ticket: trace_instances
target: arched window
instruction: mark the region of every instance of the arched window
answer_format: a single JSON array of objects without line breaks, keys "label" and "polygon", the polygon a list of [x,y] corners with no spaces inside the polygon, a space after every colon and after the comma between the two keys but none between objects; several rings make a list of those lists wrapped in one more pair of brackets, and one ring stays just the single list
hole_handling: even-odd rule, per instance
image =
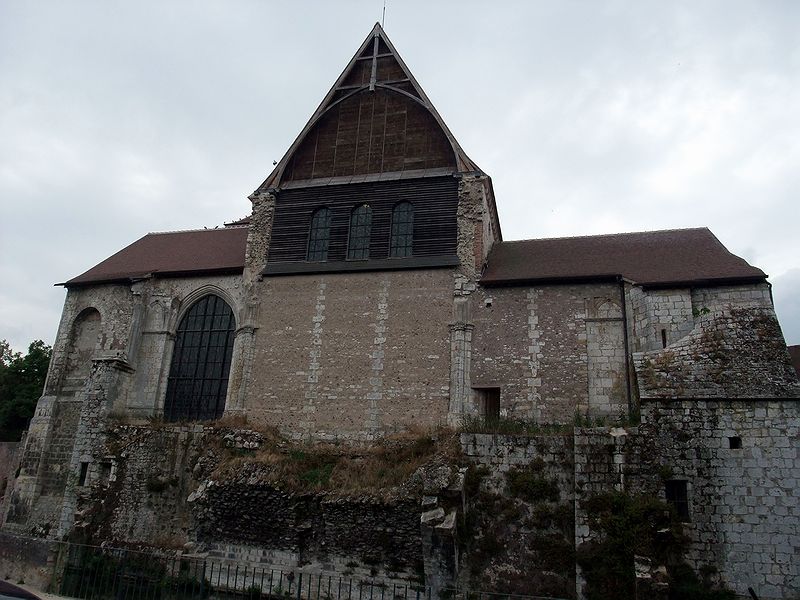
[{"label": "arched window", "polygon": [[166,421],[191,420],[209,420],[221,417],[224,410],[233,347],[235,323],[232,309],[223,299],[215,295],[207,295],[196,302],[182,318],[178,327],[166,395],[164,414]]},{"label": "arched window", "polygon": [[371,209],[368,204],[364,204],[353,210],[351,217],[350,224],[347,258],[356,260],[369,258],[371,226]]},{"label": "arched window", "polygon": [[407,257],[412,256],[413,250],[413,207],[411,203],[407,202],[402,202],[395,205],[392,214],[390,252],[390,257]]},{"label": "arched window", "polygon": [[91,371],[92,361],[98,342],[101,324],[101,316],[96,308],[86,308],[76,318],[73,324],[67,352],[67,359],[65,367],[65,376],[70,386],[82,386]]},{"label": "arched window", "polygon": [[309,233],[309,239],[307,253],[307,261],[326,261],[327,257],[330,237],[330,210],[324,206],[313,213]]}]

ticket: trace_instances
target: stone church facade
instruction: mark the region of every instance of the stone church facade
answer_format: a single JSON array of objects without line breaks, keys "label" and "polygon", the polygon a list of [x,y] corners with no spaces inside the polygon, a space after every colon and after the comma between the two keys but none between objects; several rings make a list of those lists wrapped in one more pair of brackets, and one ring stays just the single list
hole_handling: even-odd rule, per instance
[{"label": "stone church facade", "polygon": [[[48,377],[4,502],[4,530],[50,538],[66,537],[75,525],[81,486],[114,478],[118,467],[105,448],[107,423],[115,418],[183,425],[242,415],[252,427],[273,426],[293,439],[363,444],[412,427],[458,426],[466,417],[511,418],[546,424],[629,421],[639,414],[659,455],[668,457],[694,497],[696,562],[711,556],[729,583],[742,593],[750,581],[741,571],[755,572],[765,597],[785,597],[800,585],[797,431],[800,390],[772,304],[771,289],[764,272],[728,252],[707,228],[504,242],[490,177],[468,158],[381,28],[376,25],[274,171],[251,195],[252,216],[217,229],[149,234],[65,284],[67,295]],[[579,449],[621,444],[620,439],[586,431],[575,440],[575,473],[590,487],[620,487],[615,470],[582,471]],[[696,455],[676,450],[682,443],[699,444]],[[576,538],[587,536],[577,509]],[[676,441],[668,433],[678,431],[695,441]]]}]

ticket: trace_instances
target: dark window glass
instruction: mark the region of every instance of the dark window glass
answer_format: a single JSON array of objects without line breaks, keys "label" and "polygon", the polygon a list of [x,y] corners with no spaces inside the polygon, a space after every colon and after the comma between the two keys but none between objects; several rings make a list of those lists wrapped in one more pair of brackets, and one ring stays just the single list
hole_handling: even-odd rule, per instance
[{"label": "dark window glass", "polygon": [[390,250],[390,257],[407,257],[412,256],[413,246],[413,207],[411,203],[403,202],[396,205],[393,210],[392,215]]},{"label": "dark window glass", "polygon": [[233,347],[235,322],[231,308],[222,298],[209,294],[196,302],[182,318],[177,331],[165,402],[164,414],[167,421],[192,420],[209,420],[219,418],[223,414]]},{"label": "dark window glass", "polygon": [[314,213],[311,220],[307,256],[307,261],[326,261],[328,252],[330,237],[330,210],[327,208],[321,208]]},{"label": "dark window glass", "polygon": [[371,218],[372,212],[369,205],[365,204],[358,207],[352,212],[350,224],[347,258],[357,260],[369,258],[371,223]]},{"label": "dark window glass", "polygon": [[687,486],[687,481],[683,480],[670,480],[665,482],[665,494],[667,502],[671,504],[675,509],[677,514],[681,521],[689,522],[689,510]]}]

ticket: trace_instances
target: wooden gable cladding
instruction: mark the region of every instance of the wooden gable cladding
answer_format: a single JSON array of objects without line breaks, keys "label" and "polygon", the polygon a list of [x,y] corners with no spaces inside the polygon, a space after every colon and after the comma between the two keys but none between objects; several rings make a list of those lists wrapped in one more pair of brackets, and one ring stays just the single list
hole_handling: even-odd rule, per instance
[{"label": "wooden gable cladding", "polygon": [[380,24],[376,24],[290,147],[255,192],[274,191],[296,182],[317,182],[334,177],[354,177],[368,175],[390,175],[399,179],[412,171],[444,169],[451,173],[482,173],[478,166],[466,155],[445,123],[390,41]]},{"label": "wooden gable cladding", "polygon": [[455,158],[450,143],[432,115],[424,106],[402,94],[383,88],[374,91],[364,90],[343,100],[329,110],[307,135],[289,161],[282,181],[290,181],[435,168],[450,168],[456,170]]},{"label": "wooden gable cladding", "polygon": [[[297,272],[351,270],[440,266],[456,264],[458,181],[453,175],[412,179],[286,189],[279,192],[277,197],[266,274],[279,274]],[[389,257],[392,209],[400,202],[411,202],[414,214],[412,257],[399,259]],[[346,261],[351,211],[366,202],[372,209],[369,261]],[[324,206],[330,210],[331,223],[327,262],[306,262],[310,223],[314,211]]]}]

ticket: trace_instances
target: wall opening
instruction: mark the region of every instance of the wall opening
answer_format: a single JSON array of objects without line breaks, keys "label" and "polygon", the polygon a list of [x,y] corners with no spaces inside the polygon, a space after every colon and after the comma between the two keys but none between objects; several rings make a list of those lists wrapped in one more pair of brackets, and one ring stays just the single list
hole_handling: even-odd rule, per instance
[{"label": "wall opening", "polygon": [[689,522],[690,518],[688,496],[688,484],[686,480],[669,480],[665,482],[665,491],[666,501],[674,507],[677,514],[681,521],[685,522]]},{"label": "wall opening", "polygon": [[661,330],[661,334],[662,348],[666,348],[667,346],[667,334],[666,329],[662,328]]},{"label": "wall opening", "polygon": [[100,469],[99,478],[100,484],[104,486],[108,485],[110,478],[112,467],[112,463],[106,461],[100,463]]},{"label": "wall opening", "polygon": [[182,318],[177,331],[165,401],[164,416],[167,421],[196,420],[213,420],[221,417],[224,411],[234,341],[235,321],[232,309],[223,299],[215,295],[207,295],[196,302]]},{"label": "wall opening", "polygon": [[498,421],[500,417],[500,387],[482,387],[473,389],[476,394],[479,402],[479,409],[484,418],[487,422],[492,421]]},{"label": "wall opening", "polygon": [[737,436],[732,436],[728,438],[729,446],[730,449],[741,449],[742,447],[742,441],[741,437]]},{"label": "wall opening", "polygon": [[81,462],[80,465],[79,481],[77,485],[85,487],[88,473],[89,462]]}]

